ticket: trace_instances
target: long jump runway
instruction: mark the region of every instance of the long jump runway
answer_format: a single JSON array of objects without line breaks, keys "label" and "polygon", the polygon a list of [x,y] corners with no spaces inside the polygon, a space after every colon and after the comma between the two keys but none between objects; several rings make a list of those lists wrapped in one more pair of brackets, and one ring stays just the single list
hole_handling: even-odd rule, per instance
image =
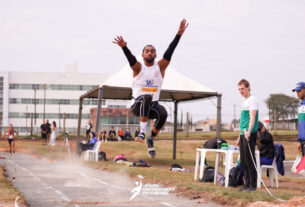
[{"label": "long jump runway", "polygon": [[213,207],[220,206],[212,203],[199,203],[195,200],[191,200],[184,198],[178,197],[171,193],[167,194],[168,189],[153,183],[148,184],[142,183],[140,174],[138,179],[132,180],[126,176],[94,169],[85,166],[79,161],[60,161],[52,162],[45,158],[39,158],[27,154],[19,153],[14,156],[10,156],[6,153],[0,153],[5,159],[0,159],[0,165],[4,166],[9,179],[19,190],[24,196],[30,207],[54,207],[67,206],[71,207],[98,206],[137,206],[142,207],[150,206],[155,207],[160,206],[169,207],[196,206]]}]

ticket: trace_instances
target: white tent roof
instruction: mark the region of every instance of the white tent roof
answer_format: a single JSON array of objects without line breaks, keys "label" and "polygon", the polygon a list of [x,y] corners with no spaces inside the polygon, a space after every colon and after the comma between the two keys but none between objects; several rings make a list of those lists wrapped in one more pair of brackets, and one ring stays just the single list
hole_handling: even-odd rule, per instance
[{"label": "white tent roof", "polygon": [[[217,92],[204,86],[197,82],[187,77],[169,66],[166,70],[162,88],[160,96],[160,101],[172,101],[174,100],[179,101],[183,101],[199,99],[205,98],[217,95]],[[132,98],[132,91],[131,87],[132,83],[132,70],[128,63],[116,73],[108,79],[98,87],[84,94],[81,98],[98,98],[98,89],[103,87],[103,99],[123,99],[127,100]]]}]

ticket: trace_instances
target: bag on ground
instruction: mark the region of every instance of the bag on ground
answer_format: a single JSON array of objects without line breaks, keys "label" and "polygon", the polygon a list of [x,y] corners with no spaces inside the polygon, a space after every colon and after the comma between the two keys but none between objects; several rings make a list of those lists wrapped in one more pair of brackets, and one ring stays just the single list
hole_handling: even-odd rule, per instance
[{"label": "bag on ground", "polygon": [[151,165],[145,161],[143,160],[139,160],[136,162],[132,162],[129,164],[128,165],[128,166],[133,167],[151,167]]},{"label": "bag on ground", "polygon": [[171,171],[178,172],[191,172],[189,170],[184,168],[177,164],[172,164],[172,165],[170,169]]},{"label": "bag on ground", "polygon": [[216,176],[216,180],[220,185],[224,186],[225,184],[225,178],[223,174],[219,173],[218,172]]},{"label": "bag on ground", "polygon": [[213,182],[214,180],[214,174],[215,170],[214,167],[206,167],[204,170],[204,175],[202,179],[199,181],[204,182]]},{"label": "bag on ground", "polygon": [[238,167],[234,167],[230,169],[229,176],[229,181],[228,185],[231,186],[235,187],[238,186],[243,185],[243,173],[241,169],[237,166]]},{"label": "bag on ground", "polygon": [[116,162],[120,160],[127,161],[127,159],[124,154],[122,154],[117,156],[112,160],[115,162]]},{"label": "bag on ground", "polygon": [[182,169],[182,167],[178,164],[172,164],[171,168],[169,169],[178,168]]},{"label": "bag on ground", "polygon": [[100,152],[99,152],[98,156],[98,160],[101,161],[107,161],[106,157],[106,153],[102,151]]}]

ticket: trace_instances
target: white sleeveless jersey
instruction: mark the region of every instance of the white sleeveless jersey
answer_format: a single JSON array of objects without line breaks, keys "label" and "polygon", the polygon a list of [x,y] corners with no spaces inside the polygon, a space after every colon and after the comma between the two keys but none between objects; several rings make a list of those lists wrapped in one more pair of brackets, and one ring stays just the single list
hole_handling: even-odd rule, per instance
[{"label": "white sleeveless jersey", "polygon": [[159,99],[160,94],[163,81],[163,78],[159,67],[157,63],[156,62],[151,66],[146,66],[145,64],[141,63],[142,67],[141,71],[137,76],[133,78],[132,87],[132,92],[133,100],[141,95],[147,94],[151,94],[153,97],[152,101],[158,101]]}]

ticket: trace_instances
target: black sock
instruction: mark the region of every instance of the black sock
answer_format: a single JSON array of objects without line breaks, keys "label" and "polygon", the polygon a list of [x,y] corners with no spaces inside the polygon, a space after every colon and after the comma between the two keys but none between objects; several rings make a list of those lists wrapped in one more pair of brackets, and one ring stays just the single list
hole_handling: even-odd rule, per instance
[{"label": "black sock", "polygon": [[151,132],[151,138],[153,138],[158,135],[152,131]]}]

